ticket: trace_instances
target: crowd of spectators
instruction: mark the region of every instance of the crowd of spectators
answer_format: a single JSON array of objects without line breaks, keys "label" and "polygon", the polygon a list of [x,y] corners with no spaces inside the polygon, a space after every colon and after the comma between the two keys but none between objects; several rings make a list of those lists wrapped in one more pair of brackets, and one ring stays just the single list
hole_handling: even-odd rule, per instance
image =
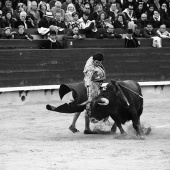
[{"label": "crowd of spectators", "polygon": [[[162,38],[166,38],[170,36],[169,32],[165,30],[167,27],[170,28],[170,0],[8,0],[4,1],[0,0],[0,28],[4,28],[0,38],[7,39],[27,39],[31,40],[34,38],[30,35],[26,34],[24,30],[31,28],[38,29],[40,34],[45,34],[51,31],[56,34],[65,34],[65,38],[83,39],[85,34],[85,38],[96,38],[100,39],[105,38],[122,38],[122,34],[117,34],[113,31],[116,27],[124,31],[132,28],[133,36],[136,37],[146,37],[158,36]],[[17,29],[18,31],[13,32],[12,29]],[[154,27],[158,29],[154,32]]]}]

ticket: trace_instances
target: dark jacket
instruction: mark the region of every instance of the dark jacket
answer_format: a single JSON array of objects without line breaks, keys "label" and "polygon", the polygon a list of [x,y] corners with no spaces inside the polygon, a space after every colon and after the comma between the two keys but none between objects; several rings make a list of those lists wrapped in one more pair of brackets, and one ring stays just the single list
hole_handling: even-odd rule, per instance
[{"label": "dark jacket", "polygon": [[139,19],[136,23],[138,27],[142,28],[146,27],[149,22],[148,20],[142,21],[144,20]]},{"label": "dark jacket", "polygon": [[153,30],[149,32],[146,28],[144,28],[143,33],[143,37],[148,38],[150,38],[157,35],[155,31]]},{"label": "dark jacket", "polygon": [[52,18],[48,23],[48,19],[47,21],[46,17],[43,17],[40,21],[38,25],[39,28],[44,27],[44,28],[48,28],[52,25],[55,25],[55,22]]},{"label": "dark jacket", "polygon": [[128,26],[126,21],[123,22],[123,24],[117,20],[115,20],[114,25],[115,28],[120,28],[124,30],[126,30]]},{"label": "dark jacket", "polygon": [[5,28],[5,20],[2,18],[0,18],[0,28]]},{"label": "dark jacket", "polygon": [[107,32],[107,29],[99,29],[96,35],[97,40],[98,39],[107,38],[111,39],[118,38],[122,38],[122,36],[120,34]]},{"label": "dark jacket", "polygon": [[19,32],[18,32],[14,34],[14,39],[27,39],[27,35],[30,39],[33,39],[33,36],[30,35],[25,32],[23,34],[19,34]]},{"label": "dark jacket", "polygon": [[137,39],[133,37],[132,39],[128,39],[126,36],[125,41],[125,47],[128,48],[136,48],[140,46],[140,45]]},{"label": "dark jacket", "polygon": [[53,42],[50,40],[48,40],[48,41],[41,45],[41,49],[61,49],[61,45],[59,41]]}]

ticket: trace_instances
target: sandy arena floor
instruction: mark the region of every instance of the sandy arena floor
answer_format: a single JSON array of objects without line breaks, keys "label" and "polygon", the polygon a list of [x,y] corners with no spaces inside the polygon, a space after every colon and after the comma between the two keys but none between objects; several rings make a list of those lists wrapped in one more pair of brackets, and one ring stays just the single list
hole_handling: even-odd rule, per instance
[{"label": "sandy arena floor", "polygon": [[[144,107],[144,111],[141,117],[142,124],[152,127],[152,132],[147,136],[145,140],[140,140],[135,136],[129,122],[124,127],[128,134],[125,138],[121,136],[118,129],[116,135],[108,133],[93,135],[83,135],[84,125],[84,114],[81,115],[77,123],[77,127],[80,131],[79,133],[73,134],[68,128],[72,120],[73,115],[47,111],[45,108],[45,104],[29,104],[21,106],[16,106],[0,107],[0,170],[170,170],[170,99],[166,99],[162,100],[158,99],[152,100],[145,100]],[[112,122],[110,119],[110,125],[109,123],[104,126],[101,124],[91,125],[91,128],[103,127],[103,130],[108,131]],[[49,104],[55,105],[53,102]]]}]

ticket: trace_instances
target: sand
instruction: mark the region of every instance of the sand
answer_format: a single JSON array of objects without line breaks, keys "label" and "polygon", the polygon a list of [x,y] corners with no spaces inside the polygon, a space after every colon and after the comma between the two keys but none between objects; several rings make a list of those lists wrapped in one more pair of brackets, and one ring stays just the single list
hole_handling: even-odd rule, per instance
[{"label": "sand", "polygon": [[[73,134],[68,128],[73,118],[73,114],[64,114],[55,112],[51,112],[45,109],[46,103],[30,104],[19,106],[2,106],[0,109],[0,170],[153,170],[170,170],[170,99],[146,99],[144,103],[144,110],[140,120],[144,126],[151,126],[153,131],[147,136],[145,136],[145,140],[141,140],[133,134],[133,129],[130,122],[123,126],[128,134],[126,137],[122,137],[118,129],[115,135],[108,132],[113,121],[109,119],[106,125],[100,124],[91,124],[91,129],[101,127],[107,132],[95,135],[84,135],[84,114],[82,113],[77,123],[77,127],[81,132]],[[60,103],[49,103],[53,105],[57,105]]]}]

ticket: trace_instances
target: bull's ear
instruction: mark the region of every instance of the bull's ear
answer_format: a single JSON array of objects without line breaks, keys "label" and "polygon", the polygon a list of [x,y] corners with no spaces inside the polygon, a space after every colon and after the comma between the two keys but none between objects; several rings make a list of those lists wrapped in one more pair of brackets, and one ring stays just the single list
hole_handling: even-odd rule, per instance
[{"label": "bull's ear", "polygon": [[112,79],[111,81],[112,85],[115,85],[116,83],[116,81]]}]

